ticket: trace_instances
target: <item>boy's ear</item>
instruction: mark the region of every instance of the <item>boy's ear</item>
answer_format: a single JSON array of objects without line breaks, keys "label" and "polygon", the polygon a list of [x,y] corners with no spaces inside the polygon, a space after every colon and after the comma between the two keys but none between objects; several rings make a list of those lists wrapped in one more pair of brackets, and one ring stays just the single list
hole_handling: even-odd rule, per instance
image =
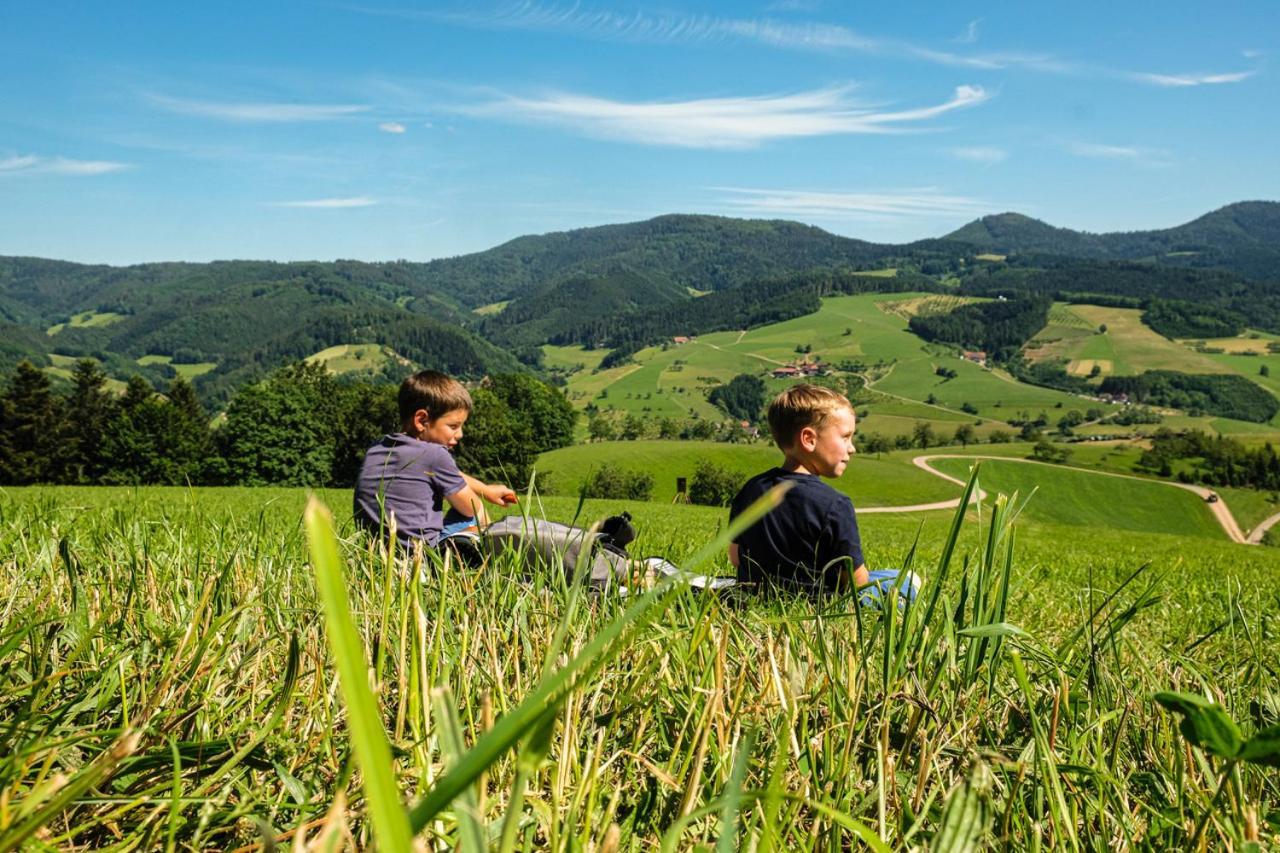
[{"label": "boy's ear", "polygon": [[428,410],[420,408],[415,411],[412,420],[412,425],[415,432],[420,432],[424,431],[428,428],[431,419]]},{"label": "boy's ear", "polygon": [[811,452],[815,449],[818,438],[818,431],[811,426],[806,426],[802,428],[797,436],[797,443],[801,448],[807,452]]}]

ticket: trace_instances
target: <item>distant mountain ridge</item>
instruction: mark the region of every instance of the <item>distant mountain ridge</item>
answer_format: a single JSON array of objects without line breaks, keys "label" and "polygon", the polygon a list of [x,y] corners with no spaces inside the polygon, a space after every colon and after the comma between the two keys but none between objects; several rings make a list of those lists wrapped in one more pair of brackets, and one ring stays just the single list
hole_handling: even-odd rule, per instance
[{"label": "distant mountain ridge", "polygon": [[964,242],[992,252],[1053,254],[1092,260],[1125,260],[1150,259],[1175,266],[1218,267],[1256,278],[1280,279],[1280,202],[1248,201],[1231,204],[1173,228],[1127,232],[1093,233],[1057,227],[1024,215],[1010,212],[982,217],[947,235],[945,239]]},{"label": "distant mountain ridge", "polygon": [[[1081,266],[1140,262],[1148,267],[1217,267],[1242,276],[1280,284],[1280,202],[1246,202],[1220,209],[1174,229],[1096,235],[1058,228],[1015,213],[984,217],[943,238],[898,245],[855,240],[796,222],[674,214],[637,222],[520,237],[483,252],[421,263],[220,261],[209,263],[156,263],[119,267],[20,257],[0,257],[0,370],[25,357],[53,370],[70,358],[94,356],[120,379],[138,371],[159,382],[174,371],[158,361],[209,365],[195,382],[206,399],[225,399],[235,387],[286,361],[300,359],[331,346],[364,343],[387,346],[406,358],[472,377],[535,363],[542,343],[614,341],[616,346],[637,346],[673,324],[686,321],[698,328],[740,328],[763,317],[799,316],[830,288],[950,288],[977,275],[1000,274],[985,286],[1025,283],[1032,269],[1054,269],[1057,276],[1098,275]],[[1017,254],[1007,265],[973,262],[983,252]],[[867,283],[857,274],[880,269],[891,276]],[[694,291],[717,296],[695,304]],[[649,330],[631,335],[628,323]]]}]

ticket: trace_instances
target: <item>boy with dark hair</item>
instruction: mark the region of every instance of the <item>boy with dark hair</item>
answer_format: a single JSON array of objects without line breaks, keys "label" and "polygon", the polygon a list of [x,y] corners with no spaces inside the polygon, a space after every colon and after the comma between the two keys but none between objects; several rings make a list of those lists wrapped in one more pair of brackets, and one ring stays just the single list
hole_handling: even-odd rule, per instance
[{"label": "boy with dark hair", "polygon": [[367,450],[354,488],[353,511],[358,525],[380,534],[394,515],[398,540],[406,545],[418,540],[434,547],[445,536],[489,522],[481,500],[503,507],[517,502],[514,491],[502,484],[486,484],[461,472],[450,452],[463,436],[463,427],[472,409],[472,400],[464,385],[440,372],[425,370],[407,377],[399,389],[398,406],[403,432],[385,436]]}]

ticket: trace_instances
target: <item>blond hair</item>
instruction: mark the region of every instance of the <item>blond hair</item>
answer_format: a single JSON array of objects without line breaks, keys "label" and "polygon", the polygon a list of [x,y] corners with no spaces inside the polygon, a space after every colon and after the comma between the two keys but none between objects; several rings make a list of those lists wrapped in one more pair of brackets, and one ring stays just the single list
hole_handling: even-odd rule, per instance
[{"label": "blond hair", "polygon": [[829,388],[808,384],[797,384],[780,393],[771,403],[768,409],[767,418],[773,438],[778,447],[785,451],[794,445],[801,431],[807,426],[819,431],[837,410],[844,408],[852,411],[852,405],[845,396]]},{"label": "blond hair", "polygon": [[433,420],[448,412],[462,409],[470,412],[473,404],[470,394],[460,382],[438,371],[424,370],[407,377],[401,384],[398,395],[398,410],[403,423],[410,423],[418,410],[425,410],[429,418]]}]

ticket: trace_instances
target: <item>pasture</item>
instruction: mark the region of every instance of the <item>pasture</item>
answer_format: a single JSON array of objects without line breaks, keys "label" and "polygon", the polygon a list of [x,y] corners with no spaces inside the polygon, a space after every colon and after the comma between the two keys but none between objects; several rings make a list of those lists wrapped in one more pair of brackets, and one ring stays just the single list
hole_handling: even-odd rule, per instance
[{"label": "pasture", "polygon": [[[912,565],[930,579],[919,605],[902,614],[851,610],[850,600],[723,600],[676,590],[628,598],[582,596],[555,574],[507,555],[475,573],[427,560],[428,572],[403,571],[345,521],[349,492],[323,492],[338,518],[336,543],[316,510],[304,526],[301,490],[28,488],[0,494],[0,708],[0,847],[247,850],[270,844],[298,849],[409,849],[411,833],[428,849],[763,849],[1188,848],[1276,844],[1280,830],[1280,777],[1226,750],[1251,737],[1255,756],[1271,755],[1255,732],[1278,721],[1273,555],[1209,539],[1048,525],[994,501],[953,528],[950,514],[866,516],[861,525],[872,565]],[[635,512],[642,533],[633,550],[692,563],[703,544],[713,545],[706,569],[724,571],[721,510],[647,503]],[[1212,700],[1240,726],[1234,741],[1185,740],[1176,716],[1152,697],[1170,689]],[[575,499],[534,500],[549,517],[572,518]],[[585,519],[616,511],[618,504],[588,502]]]},{"label": "pasture", "polygon": [[[676,496],[676,477],[691,478],[698,462],[704,460],[734,473],[743,482],[751,476],[780,464],[783,455],[770,443],[730,444],[705,441],[652,441],[603,442],[566,447],[543,454],[536,465],[540,476],[547,476],[556,494],[574,495],[593,468],[608,464],[630,471],[647,472],[655,478],[652,500],[668,503]],[[902,455],[879,458],[859,453],[850,462],[844,476],[830,483],[838,490],[850,496],[858,507],[887,506],[937,502],[959,497],[960,488],[909,464]]]},{"label": "pasture", "polygon": [[[983,479],[991,488],[1007,493],[1036,494],[1027,507],[1027,517],[1094,530],[1105,526],[1117,531],[1152,533],[1177,532],[1181,535],[1224,539],[1222,528],[1213,518],[1203,499],[1187,491],[1159,481],[1132,479],[1029,462],[1005,462],[990,460],[983,462]],[[935,459],[930,464],[937,469],[962,479],[967,478],[972,461],[964,459]]]},{"label": "pasture", "polygon": [[135,362],[141,366],[145,366],[153,364],[163,364],[171,366],[178,375],[189,380],[209,372],[217,367],[217,362],[174,363],[170,355],[149,354],[139,357]]},{"label": "pasture", "polygon": [[350,344],[329,347],[310,356],[304,360],[310,363],[323,365],[329,371],[336,374],[342,374],[358,372],[376,372],[392,362],[408,370],[411,363],[389,347],[377,344]]},{"label": "pasture", "polygon": [[65,328],[81,328],[107,326],[125,319],[126,315],[115,312],[86,311],[73,315],[65,322],[52,325],[46,329],[46,335],[55,336]]},{"label": "pasture", "polygon": [[[1039,412],[1059,405],[1079,408],[1087,403],[1074,395],[1017,382],[1007,375],[958,358],[947,348],[930,346],[906,329],[911,313],[939,307],[939,300],[959,300],[934,294],[870,294],[826,298],[819,313],[749,330],[702,335],[689,343],[646,348],[635,354],[632,363],[595,372],[584,351],[565,348],[543,348],[548,358],[565,365],[583,364],[582,368],[568,377],[567,395],[580,408],[593,401],[598,407],[655,416],[724,418],[704,397],[709,389],[742,373],[763,376],[772,392],[793,380],[772,380],[771,371],[806,357],[837,366],[843,362],[863,364],[872,389],[887,402],[923,405],[932,396],[932,419],[941,422],[975,418],[998,422],[1021,411]],[[954,379],[938,375],[939,367],[956,371]],[[976,417],[960,410],[965,403],[979,410]]]}]

